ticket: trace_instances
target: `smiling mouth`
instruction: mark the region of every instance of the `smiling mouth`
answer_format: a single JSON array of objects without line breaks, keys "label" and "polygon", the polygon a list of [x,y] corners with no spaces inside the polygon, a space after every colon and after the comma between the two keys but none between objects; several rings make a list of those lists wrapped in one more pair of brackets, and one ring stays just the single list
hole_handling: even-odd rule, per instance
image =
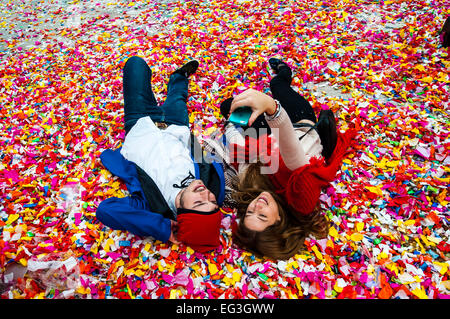
[{"label": "smiling mouth", "polygon": [[202,184],[200,186],[199,184],[196,188],[195,186],[194,192],[204,191],[203,190],[207,188]]},{"label": "smiling mouth", "polygon": [[267,206],[269,204],[267,199],[263,196],[262,195],[259,199],[258,197],[258,201],[260,201],[266,204]]}]

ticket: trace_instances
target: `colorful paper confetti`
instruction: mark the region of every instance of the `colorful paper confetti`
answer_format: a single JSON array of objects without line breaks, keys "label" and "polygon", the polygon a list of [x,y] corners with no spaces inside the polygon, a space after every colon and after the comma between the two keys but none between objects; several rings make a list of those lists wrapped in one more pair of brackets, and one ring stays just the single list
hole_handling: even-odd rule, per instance
[{"label": "colorful paper confetti", "polygon": [[[28,298],[246,298],[382,298],[437,299],[450,297],[449,187],[449,116],[450,50],[440,47],[438,33],[450,11],[450,2],[440,0],[366,0],[231,1],[81,0],[12,1],[0,0],[0,230],[0,292],[3,299]],[[232,210],[224,210],[221,234],[222,247],[211,253],[202,255],[185,246],[176,246],[104,227],[95,217],[96,205],[109,196],[127,196],[126,187],[100,164],[99,155],[104,149],[120,147],[123,136],[122,68],[127,58],[133,55],[142,56],[152,68],[154,93],[160,102],[164,99],[169,74],[192,57],[200,62],[200,70],[191,78],[188,105],[192,129],[201,139],[221,127],[222,121],[218,107],[222,99],[250,87],[268,92],[268,82],[272,76],[267,65],[268,57],[279,56],[292,65],[295,73],[293,86],[308,99],[317,111],[325,103],[337,113],[341,129],[356,128],[360,131],[351,154],[346,158],[334,182],[321,196],[321,206],[331,225],[328,238],[307,237],[304,250],[288,260],[279,261],[256,258],[232,245],[231,232]],[[21,278],[13,275],[20,268],[27,273]]]}]

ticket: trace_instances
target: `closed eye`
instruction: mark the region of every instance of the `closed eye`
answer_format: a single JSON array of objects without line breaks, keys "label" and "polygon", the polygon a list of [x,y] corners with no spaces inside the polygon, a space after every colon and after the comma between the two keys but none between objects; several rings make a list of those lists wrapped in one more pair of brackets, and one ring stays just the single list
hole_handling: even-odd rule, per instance
[{"label": "closed eye", "polygon": [[200,201],[195,201],[192,207],[192,209],[207,205],[209,203],[211,203],[215,205],[215,208],[213,209],[217,209],[218,207],[218,206],[217,202],[213,201],[215,202],[203,201],[204,202]]},{"label": "closed eye", "polygon": [[[262,214],[257,214],[256,218],[257,217],[260,220],[264,222],[267,222],[268,220],[266,215]],[[245,217],[255,214],[254,213],[253,211],[247,211]]]},{"label": "closed eye", "polygon": [[195,201],[197,202],[194,202],[194,204],[192,208],[197,208],[206,204],[206,202],[199,201]]},{"label": "closed eye", "polygon": [[264,222],[267,222],[268,219],[267,218],[265,215],[260,214],[256,216],[258,217],[257,218]]}]

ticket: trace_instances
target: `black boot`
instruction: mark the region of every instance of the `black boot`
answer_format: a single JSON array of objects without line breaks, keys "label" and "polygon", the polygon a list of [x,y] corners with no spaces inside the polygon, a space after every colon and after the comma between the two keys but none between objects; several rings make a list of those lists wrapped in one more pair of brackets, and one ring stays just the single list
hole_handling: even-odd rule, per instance
[{"label": "black boot", "polygon": [[275,73],[278,74],[279,71],[281,67],[287,67],[289,68],[286,63],[285,64],[282,60],[275,58],[270,58],[269,60],[269,64]]},{"label": "black boot", "polygon": [[185,64],[174,72],[174,73],[178,73],[187,77],[188,77],[194,73],[195,73],[199,65],[199,62],[195,60],[192,60]]}]

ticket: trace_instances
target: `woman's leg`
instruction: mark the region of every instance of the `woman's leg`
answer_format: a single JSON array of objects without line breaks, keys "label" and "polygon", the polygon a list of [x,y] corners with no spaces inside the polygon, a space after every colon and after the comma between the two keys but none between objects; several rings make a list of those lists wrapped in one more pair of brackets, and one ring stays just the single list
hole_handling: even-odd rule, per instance
[{"label": "woman's leg", "polygon": [[151,87],[151,78],[152,74],[150,69],[146,62],[141,57],[133,56],[127,60],[123,70],[123,85],[125,130],[127,134],[133,126],[141,117],[150,116],[153,121],[157,122],[161,121],[164,112],[158,106]]},{"label": "woman's leg", "polygon": [[293,124],[301,120],[306,119],[310,120],[316,123],[316,116],[312,107],[308,101],[291,87],[292,76],[292,72],[290,68],[284,64],[279,66],[278,73],[270,82],[270,88],[274,99],[277,99],[288,114]]}]

